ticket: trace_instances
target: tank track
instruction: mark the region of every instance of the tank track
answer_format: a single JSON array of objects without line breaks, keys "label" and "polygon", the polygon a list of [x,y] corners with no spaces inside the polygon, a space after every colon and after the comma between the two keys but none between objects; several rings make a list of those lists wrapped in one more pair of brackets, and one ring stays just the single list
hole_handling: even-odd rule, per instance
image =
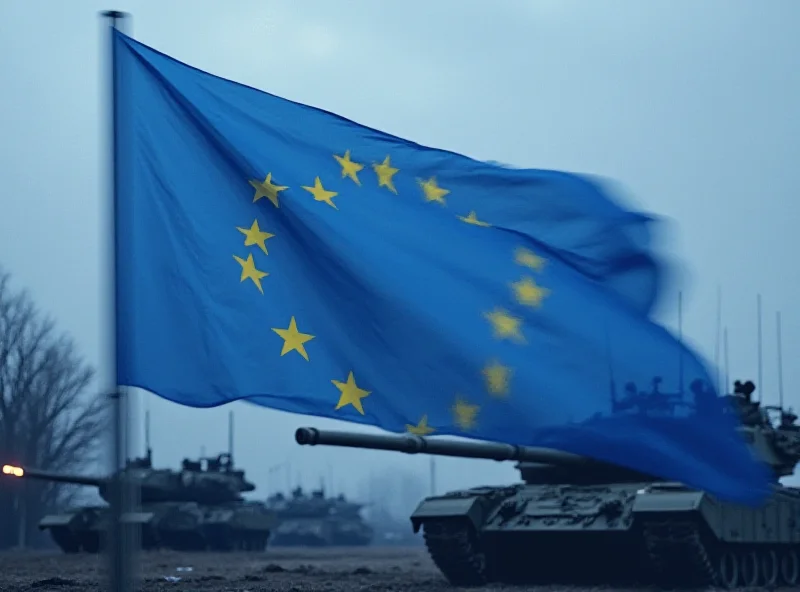
[{"label": "tank track", "polygon": [[[702,538],[698,524],[690,522],[665,522],[649,522],[643,525],[644,542],[651,564],[655,584],[667,588],[701,588],[718,586],[718,576]],[[428,520],[424,524],[424,539],[430,556],[438,568],[453,586],[481,586],[493,581],[486,556],[480,548],[476,532],[465,518]]]},{"label": "tank track", "polygon": [[719,578],[702,538],[698,524],[690,521],[680,522],[662,521],[664,522],[648,522],[643,525],[644,543],[658,584],[665,587],[712,587],[719,585]]},{"label": "tank track", "polygon": [[430,556],[438,568],[451,584],[455,586],[480,586],[489,582],[490,578],[485,554],[480,550],[477,534],[472,526],[466,519],[460,518],[429,520],[424,523],[424,540]]},{"label": "tank track", "polygon": [[[642,576],[640,583],[666,589],[747,588],[747,576],[721,573],[720,559],[734,547],[717,543],[704,529],[702,524],[694,521],[647,520],[641,524],[642,541],[649,565]],[[481,541],[473,525],[465,517],[428,520],[424,522],[424,539],[429,554],[439,570],[453,586],[475,587],[499,581],[495,560],[481,548]],[[768,583],[760,583],[763,589],[786,588],[797,590],[798,570],[796,566],[793,575],[775,572]],[[765,568],[757,567],[749,573],[751,578],[758,579],[760,570]],[[733,553],[748,553],[748,546],[742,546]],[[791,548],[784,550],[795,554],[795,563],[798,551]],[[775,563],[776,570],[785,568]],[[754,580],[749,587],[758,586]]]}]

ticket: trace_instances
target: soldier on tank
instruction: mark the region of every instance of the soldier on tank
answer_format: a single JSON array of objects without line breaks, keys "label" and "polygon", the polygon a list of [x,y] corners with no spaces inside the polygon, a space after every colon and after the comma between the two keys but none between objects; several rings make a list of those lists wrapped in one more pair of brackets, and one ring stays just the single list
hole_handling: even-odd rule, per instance
[{"label": "soldier on tank", "polygon": [[758,426],[764,424],[763,415],[760,408],[760,402],[752,400],[752,395],[756,387],[752,381],[747,381],[743,383],[738,380],[734,382],[734,400],[740,415],[742,423],[749,426]]}]

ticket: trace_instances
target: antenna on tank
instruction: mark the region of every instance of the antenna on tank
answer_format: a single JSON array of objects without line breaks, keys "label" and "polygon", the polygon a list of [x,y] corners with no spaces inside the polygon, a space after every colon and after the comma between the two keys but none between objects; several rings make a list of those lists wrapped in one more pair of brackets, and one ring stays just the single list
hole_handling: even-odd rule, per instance
[{"label": "antenna on tank", "polygon": [[729,386],[729,368],[728,345],[728,331],[726,326],[723,331],[723,349],[724,369],[724,373],[725,385],[726,393]]},{"label": "antenna on tank", "polygon": [[761,294],[757,294],[757,346],[758,350],[757,363],[757,377],[758,381],[757,390],[757,399],[760,403],[762,399],[763,383],[762,345],[762,311]]},{"label": "antenna on tank", "polygon": [[233,410],[229,411],[228,426],[228,454],[230,455],[231,463],[233,462],[234,442],[234,419]]},{"label": "antenna on tank", "polygon": [[784,403],[783,390],[782,356],[781,320],[781,313],[777,311],[776,316],[777,340],[777,350],[778,372],[778,382],[779,404],[782,408]]},{"label": "antenna on tank", "polygon": [[720,368],[720,349],[721,327],[721,288],[718,284],[717,289],[716,333],[715,348],[715,357],[716,379],[717,388],[719,389],[721,385]]},{"label": "antenna on tank", "polygon": [[145,412],[145,441],[146,457],[150,462],[152,459],[152,453],[150,437],[150,412],[148,408]]},{"label": "antenna on tank", "polygon": [[616,390],[612,349],[609,331],[607,322],[606,324],[604,333],[605,339],[606,354],[608,362],[608,368],[610,396],[612,407],[616,404]]}]

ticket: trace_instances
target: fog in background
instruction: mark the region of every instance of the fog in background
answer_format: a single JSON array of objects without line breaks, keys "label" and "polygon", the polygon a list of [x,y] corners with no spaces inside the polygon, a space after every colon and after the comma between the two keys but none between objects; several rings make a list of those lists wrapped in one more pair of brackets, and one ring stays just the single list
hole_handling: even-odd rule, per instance
[{"label": "fog in background", "polygon": [[[201,69],[291,99],[333,111],[367,125],[422,143],[516,166],[570,170],[610,177],[630,203],[667,219],[659,240],[675,263],[674,287],[659,309],[660,321],[676,327],[677,289],[683,289],[683,334],[713,364],[715,354],[717,285],[722,286],[722,322],[728,329],[731,378],[757,378],[756,293],[764,295],[764,396],[777,402],[775,310],[782,310],[785,399],[798,405],[800,330],[799,205],[800,171],[800,33],[800,4],[793,0],[750,1],[736,0],[517,0],[407,0],[403,2],[304,0],[119,0],[115,5],[90,1],[3,0],[0,4],[0,188],[0,262],[77,343],[100,372],[99,390],[109,381],[105,253],[109,247],[103,218],[106,189],[103,67],[106,36],[97,12],[114,8],[132,13],[132,37]],[[288,414],[239,403],[205,411],[184,408],[139,392],[134,398],[135,453],[142,452],[142,410],[150,409],[155,464],[176,466],[184,456],[221,452],[227,447],[227,413],[235,411],[235,459],[257,485],[259,497],[294,485],[317,486],[322,478],[336,493],[365,498],[370,478],[392,485],[400,513],[428,490],[429,459],[385,452],[299,447],[292,437],[297,426],[378,431],[340,422]],[[513,466],[487,461],[437,459],[438,491],[517,480]]]}]

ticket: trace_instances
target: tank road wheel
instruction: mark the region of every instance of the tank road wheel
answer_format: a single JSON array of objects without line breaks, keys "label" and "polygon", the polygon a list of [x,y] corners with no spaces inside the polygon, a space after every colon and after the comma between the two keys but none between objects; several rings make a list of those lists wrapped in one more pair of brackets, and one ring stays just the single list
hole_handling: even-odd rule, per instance
[{"label": "tank road wheel", "polygon": [[95,533],[90,533],[92,534],[87,535],[82,542],[82,547],[85,552],[93,554],[99,553],[101,549],[100,539],[99,535]]},{"label": "tank road wheel", "polygon": [[739,573],[741,585],[745,587],[758,587],[760,578],[760,562],[756,551],[745,551],[740,554],[739,559],[740,568]]},{"label": "tank road wheel", "polygon": [[80,552],[81,546],[77,538],[69,531],[63,528],[54,528],[50,530],[51,537],[58,547],[66,554],[75,554]]},{"label": "tank road wheel", "polygon": [[795,549],[787,549],[782,554],[780,564],[780,572],[782,583],[791,586],[795,586],[800,578],[800,559]]},{"label": "tank road wheel", "polygon": [[245,539],[243,540],[244,550],[248,552],[256,551],[256,543],[254,539],[253,533],[243,532],[241,536]]},{"label": "tank road wheel", "polygon": [[79,543],[71,537],[64,536],[63,538],[59,538],[53,537],[56,543],[62,551],[66,554],[76,554],[80,552],[81,548]]},{"label": "tank road wheel", "polygon": [[718,564],[719,582],[722,588],[732,589],[737,587],[740,577],[741,566],[740,565],[740,555],[730,550],[725,550],[720,553]]},{"label": "tank road wheel", "polygon": [[260,533],[253,533],[253,551],[258,552],[264,552],[266,549],[266,541],[264,535]]},{"label": "tank road wheel", "polygon": [[478,586],[488,583],[490,579],[488,574],[486,557],[480,546],[478,535],[471,523],[464,519],[441,519],[424,522],[424,538],[429,554],[436,565],[451,584],[455,586]]},{"label": "tank road wheel", "polygon": [[760,553],[760,568],[762,580],[760,584],[769,587],[776,585],[779,577],[779,563],[777,553],[773,550],[765,550]]}]

